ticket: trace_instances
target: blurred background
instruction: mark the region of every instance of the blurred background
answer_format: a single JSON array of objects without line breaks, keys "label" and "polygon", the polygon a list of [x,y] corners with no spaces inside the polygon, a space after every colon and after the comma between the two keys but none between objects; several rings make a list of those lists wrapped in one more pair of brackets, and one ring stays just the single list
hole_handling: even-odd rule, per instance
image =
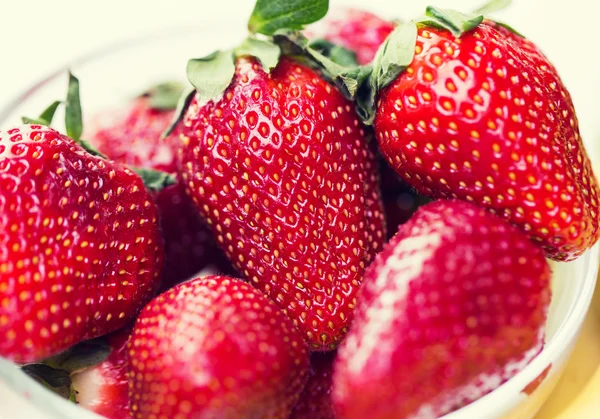
[{"label": "blurred background", "polygon": [[[138,0],[105,0],[101,2],[86,2],[78,0],[43,0],[13,1],[4,0],[0,6],[0,46],[3,52],[0,69],[0,106],[51,72],[66,66],[75,59],[89,53],[116,45],[131,38],[144,38],[161,31],[180,30],[226,17],[234,28],[245,22],[255,0],[174,0],[167,2],[153,2]],[[555,64],[573,96],[581,124],[581,129],[591,154],[600,154],[597,144],[600,139],[600,87],[599,56],[597,52],[597,18],[600,5],[590,0],[515,0],[508,10],[498,13],[497,17],[508,22],[539,45]],[[331,0],[332,7],[341,3],[366,7],[388,18],[402,17],[409,18],[423,12],[425,6],[434,0],[371,0],[366,3],[359,0]],[[441,7],[453,7],[468,11],[484,1],[477,0],[438,0],[434,3]],[[211,40],[215,48],[219,47],[219,36],[217,32]],[[123,68],[123,72],[133,72],[136,68]],[[153,64],[141,61],[140,67]]]}]

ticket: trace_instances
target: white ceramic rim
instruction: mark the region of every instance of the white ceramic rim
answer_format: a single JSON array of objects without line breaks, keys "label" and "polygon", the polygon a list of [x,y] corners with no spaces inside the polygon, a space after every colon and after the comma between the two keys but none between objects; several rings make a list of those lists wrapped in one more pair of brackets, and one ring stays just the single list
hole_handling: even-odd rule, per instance
[{"label": "white ceramic rim", "polygon": [[[578,335],[590,305],[594,292],[600,261],[600,242],[589,250],[576,261],[570,263],[588,263],[583,268],[585,272],[585,279],[576,282],[579,288],[570,306],[567,314],[552,338],[540,353],[521,371],[505,383],[487,395],[472,403],[441,418],[445,419],[460,419],[481,418],[483,413],[496,411],[500,400],[505,401],[508,407],[517,407],[520,401],[517,397],[526,385],[535,379],[550,364],[560,357],[573,342]],[[119,52],[156,40],[162,40],[189,35],[206,30],[210,23],[203,25],[185,26],[156,32],[150,35],[146,34],[111,44],[74,59],[70,64],[59,67],[48,75],[7,102],[0,109],[0,124],[4,123],[12,113],[11,109],[17,106],[38,90],[42,86],[60,76],[69,68],[88,64],[96,59],[115,52]],[[70,412],[73,404],[48,391],[48,395],[54,402],[70,404],[64,407]],[[34,385],[39,385],[33,380],[23,374],[23,379]],[[81,412],[82,416],[92,412]]]}]

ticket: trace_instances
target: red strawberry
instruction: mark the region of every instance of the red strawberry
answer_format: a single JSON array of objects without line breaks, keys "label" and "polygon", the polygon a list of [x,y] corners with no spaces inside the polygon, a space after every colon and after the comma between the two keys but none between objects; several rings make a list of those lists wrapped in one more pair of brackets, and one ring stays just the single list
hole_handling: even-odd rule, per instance
[{"label": "red strawberry", "polygon": [[75,373],[72,377],[72,387],[76,392],[76,399],[79,406],[99,414],[109,419],[122,419],[130,417],[129,404],[127,370],[127,342],[131,331],[130,327],[107,336],[111,352],[107,359],[96,365],[81,372]]},{"label": "red strawberry", "polygon": [[188,418],[287,418],[306,381],[309,364],[308,351],[301,334],[275,304],[251,286],[239,280],[221,276],[210,276],[183,283],[154,299],[143,311],[137,321],[129,343],[131,412],[135,418],[169,417]]},{"label": "red strawberry", "polygon": [[171,173],[176,171],[175,156],[172,149],[166,141],[161,140],[162,133],[169,127],[174,115],[174,108],[164,109],[157,109],[153,107],[150,97],[143,96],[136,99],[118,116],[110,114],[102,115],[94,121],[96,126],[88,136],[100,150],[113,160],[135,167],[149,167]]},{"label": "red strawberry", "polygon": [[192,100],[178,128],[180,140],[180,169],[189,193],[209,223],[220,244],[239,271],[253,284],[270,296],[294,321],[303,332],[313,349],[326,350],[336,346],[346,331],[352,316],[357,291],[366,265],[381,247],[384,239],[383,213],[380,200],[376,164],[367,144],[364,131],[350,103],[312,69],[283,57],[269,75],[255,58],[237,59],[234,79],[219,100],[203,101],[197,94]]},{"label": "red strawberry", "polygon": [[333,406],[331,398],[331,390],[333,371],[333,362],[336,355],[332,352],[327,353],[312,353],[310,361],[310,369],[308,381],[289,419],[334,419],[334,415]]},{"label": "red strawberry", "polygon": [[[156,87],[162,95],[147,95],[136,99],[125,113],[125,117],[117,119],[111,118],[97,123],[98,127],[90,136],[93,142],[101,152],[116,161],[135,167],[151,168],[172,173],[176,172],[175,156],[170,145],[161,138],[163,132],[167,129],[173,118],[176,101],[164,103],[165,94],[174,95],[170,90],[165,90],[169,85],[164,84]],[[165,260],[162,273],[162,289],[166,289],[196,274],[208,265],[212,265],[225,272],[232,271],[229,263],[218,247],[215,241],[182,185],[172,185],[161,190],[156,196],[156,202],[158,206],[165,245]],[[161,109],[155,108],[156,102],[161,98]]]},{"label": "red strawberry", "polygon": [[322,38],[356,53],[358,64],[366,64],[373,60],[377,50],[394,28],[394,23],[384,20],[372,13],[362,10],[350,8],[339,8],[330,10],[326,18],[310,26],[307,30],[309,38]]},{"label": "red strawberry", "polygon": [[419,26],[414,59],[408,68],[380,93],[374,128],[382,151],[396,171],[420,193],[436,198],[457,198],[470,201],[488,209],[516,225],[542,246],[548,257],[564,261],[575,259],[596,242],[600,233],[598,227],[598,186],[582,143],[571,98],[553,66],[534,44],[509,30],[490,21],[485,21],[459,38],[447,30],[424,26]]},{"label": "red strawberry", "polygon": [[156,290],[162,259],[162,244],[158,229],[157,210],[139,177],[124,166],[93,156],[72,140],[49,128],[37,125],[28,125],[0,132],[0,355],[19,362],[36,361],[61,351],[78,342],[108,333],[121,327],[131,319]]},{"label": "red strawberry", "polygon": [[333,400],[340,418],[373,418],[439,417],[480,397],[497,387],[525,366],[542,348],[546,315],[550,299],[550,269],[541,250],[516,228],[472,204],[459,201],[439,201],[421,207],[377,257],[367,271],[351,330],[340,349],[334,372]]}]

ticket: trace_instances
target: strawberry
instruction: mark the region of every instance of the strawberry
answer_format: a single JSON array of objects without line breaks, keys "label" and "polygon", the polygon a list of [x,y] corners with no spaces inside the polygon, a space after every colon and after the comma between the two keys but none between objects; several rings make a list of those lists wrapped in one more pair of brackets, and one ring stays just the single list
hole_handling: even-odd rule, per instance
[{"label": "strawberry", "polygon": [[90,154],[76,142],[50,128],[38,125],[27,125],[0,132],[0,251],[0,355],[18,362],[36,361],[61,351],[78,342],[108,333],[121,327],[131,319],[156,290],[162,259],[162,244],[158,227],[158,213],[140,177],[122,165],[106,161]]},{"label": "strawberry", "polygon": [[76,394],[76,400],[79,406],[99,414],[109,419],[122,419],[130,417],[129,405],[127,369],[127,342],[132,328],[126,328],[109,335],[107,338],[111,353],[104,361],[80,372],[75,373],[72,377],[72,387]]},{"label": "strawberry", "polygon": [[334,419],[334,415],[333,406],[331,398],[331,390],[333,371],[334,351],[327,353],[312,353],[310,360],[310,368],[308,381],[289,419]]},{"label": "strawberry", "polygon": [[306,381],[309,365],[308,351],[300,332],[275,304],[247,283],[224,276],[211,276],[182,283],[154,299],[142,312],[136,323],[128,345],[129,351],[131,412],[135,418],[167,417],[190,418],[287,418]]},{"label": "strawberry", "polygon": [[550,299],[551,270],[541,250],[515,227],[471,203],[441,200],[421,207],[384,248],[366,272],[353,325],[339,352],[334,369],[333,400],[339,418],[375,418],[439,417],[480,397],[497,387],[524,367],[542,349],[546,315]]},{"label": "strawberry", "polygon": [[[476,203],[518,226],[545,250],[547,257],[562,261],[575,259],[596,242],[600,233],[598,226],[598,186],[580,136],[573,103],[555,68],[533,43],[503,26],[480,16],[453,14],[447,11],[429,7],[427,19],[418,28],[405,25],[398,33],[416,37],[416,42],[405,36],[403,44],[415,49],[400,53],[388,43],[382,50],[373,73],[378,94],[374,127],[381,151],[400,176],[420,193],[435,198],[456,198]],[[393,51],[394,57],[413,57],[389,70],[385,51]],[[460,26],[467,29],[456,32]]]},{"label": "strawberry", "polygon": [[[131,103],[122,118],[101,118],[96,123],[97,127],[90,135],[92,143],[103,153],[112,159],[130,166],[156,169],[172,173],[176,172],[175,155],[171,146],[161,138],[162,134],[169,126],[173,118],[175,106],[183,88],[172,83],[165,83],[157,86]],[[209,265],[215,266],[223,272],[231,272],[230,264],[220,250],[210,232],[181,184],[165,187],[156,194],[155,201],[158,206],[165,245],[165,261],[162,272],[162,289],[166,289],[192,276]]]},{"label": "strawberry", "polygon": [[[218,52],[206,58],[190,61],[188,77],[195,83],[197,91],[189,100],[187,108],[174,132],[180,141],[179,154],[180,171],[188,192],[208,222],[218,242],[243,276],[273,299],[290,317],[303,332],[313,350],[332,350],[345,334],[352,316],[356,294],[365,268],[376,252],[381,249],[385,234],[376,163],[365,138],[365,134],[351,103],[316,71],[285,56],[279,57],[279,46],[264,41],[254,57],[245,48],[243,53]],[[206,77],[214,66],[224,67],[219,73],[223,87],[211,96],[205,93],[214,83],[208,83]],[[262,52],[268,48],[278,58],[272,62]]]},{"label": "strawberry", "polygon": [[312,25],[307,28],[307,36],[310,38],[321,38],[343,47],[355,53],[359,64],[366,64],[372,61],[379,47],[394,29],[394,23],[383,19],[372,13],[364,10],[341,7],[330,11],[326,18]]}]

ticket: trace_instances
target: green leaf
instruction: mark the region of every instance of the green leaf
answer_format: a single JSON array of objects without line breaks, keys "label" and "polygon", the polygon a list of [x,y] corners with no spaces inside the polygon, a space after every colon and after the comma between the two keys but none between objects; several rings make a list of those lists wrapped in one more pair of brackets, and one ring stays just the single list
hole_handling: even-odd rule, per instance
[{"label": "green leaf", "polygon": [[80,100],[79,80],[69,71],[69,80],[67,96],[65,104],[65,121],[67,136],[78,142],[81,137],[83,130],[82,110]]},{"label": "green leaf", "polygon": [[39,117],[40,120],[47,121],[49,126],[52,122],[57,109],[63,101],[55,101],[43,111]]},{"label": "green leaf", "polygon": [[317,21],[324,17],[328,10],[329,4],[329,0],[257,0],[255,6],[248,23],[248,28],[251,33],[260,33],[266,35],[273,35],[277,30],[285,28],[300,30],[306,25]]},{"label": "green leaf", "polygon": [[31,124],[38,125],[49,126],[50,124],[48,121],[38,118],[21,117],[21,120],[23,124]]},{"label": "green leaf", "polygon": [[284,53],[289,56],[293,56],[297,59],[318,70],[327,79],[337,86],[340,90],[348,99],[353,100],[361,83],[367,79],[369,72],[362,67],[356,65],[348,66],[341,65],[335,62],[316,49],[310,47],[307,38],[298,31],[284,29],[277,32],[274,36],[274,40],[281,48]]},{"label": "green leaf", "polygon": [[243,56],[247,55],[255,57],[260,61],[264,69],[269,72],[278,64],[281,53],[281,49],[274,42],[263,40],[259,40],[255,38],[248,37],[234,50],[235,56]]},{"label": "green leaf", "polygon": [[400,75],[413,61],[417,36],[417,28],[414,22],[407,22],[396,27],[380,47],[373,61],[373,72],[376,90],[380,90],[386,87]]},{"label": "green leaf", "polygon": [[143,168],[130,168],[141,177],[147,189],[153,192],[157,192],[161,190],[170,185],[174,185],[177,181],[176,176],[172,174],[153,169]]},{"label": "green leaf", "polygon": [[70,375],[67,371],[53,368],[44,364],[39,363],[35,364],[28,364],[21,367],[22,371],[41,384],[45,387],[64,398],[69,399],[72,397],[73,393]]},{"label": "green leaf", "polygon": [[491,0],[486,3],[480,6],[472,12],[477,15],[482,15],[486,16],[497,12],[502,10],[506,8],[512,4],[512,0]]},{"label": "green leaf", "polygon": [[466,14],[450,9],[443,9],[432,6],[428,6],[426,10],[426,17],[418,23],[428,24],[441,27],[450,31],[457,37],[461,36],[465,33],[475,29],[483,20],[483,16],[475,14]]},{"label": "green leaf", "polygon": [[522,38],[526,38],[525,35],[524,35],[515,29],[511,26],[503,22],[497,20],[493,20],[494,22],[495,23],[500,26],[505,28],[516,35]]},{"label": "green leaf", "polygon": [[86,151],[90,154],[94,156],[102,158],[108,160],[108,157],[102,153],[90,143],[87,141],[83,139],[80,138],[75,142],[79,145]]},{"label": "green leaf", "polygon": [[406,22],[398,25],[379,48],[375,57],[371,65],[372,71],[369,77],[368,83],[360,87],[357,99],[357,112],[365,124],[370,125],[373,123],[376,109],[376,98],[379,91],[386,87],[398,77],[413,61],[417,35],[417,25],[413,22]]},{"label": "green leaf", "polygon": [[50,126],[54,117],[54,115],[58,107],[62,102],[60,101],[55,101],[42,112],[38,118],[34,118],[22,117],[21,119],[24,124],[35,124],[39,125]]},{"label": "green leaf", "polygon": [[179,100],[184,90],[184,86],[178,82],[164,82],[153,87],[142,95],[149,98],[149,104],[153,109],[165,111],[176,109]]},{"label": "green leaf", "polygon": [[98,364],[104,361],[109,356],[111,349],[105,338],[98,338],[91,340],[82,342],[72,347],[66,351],[53,357],[44,360],[43,363],[53,368],[63,370],[69,373],[74,373]]},{"label": "green leaf", "polygon": [[358,66],[356,53],[350,50],[324,39],[317,39],[309,42],[309,47],[321,53],[337,64],[344,66]]},{"label": "green leaf", "polygon": [[161,138],[164,139],[170,135],[183,117],[188,106],[191,101],[196,93],[196,89],[190,86],[184,93],[180,98],[175,111],[173,119],[168,128],[162,133]]},{"label": "green leaf", "polygon": [[189,81],[195,88],[201,100],[206,101],[215,100],[219,98],[230,84],[235,73],[235,66],[232,51],[216,51],[206,57],[188,60],[187,69],[187,76]]},{"label": "green leaf", "polygon": [[0,380],[11,388],[15,393],[15,397],[19,397],[18,401],[25,402],[25,398],[28,403],[38,412],[44,412],[44,417],[60,419],[103,419],[98,415],[82,408],[51,391],[44,385],[37,382],[25,373],[22,369],[0,357]]}]

